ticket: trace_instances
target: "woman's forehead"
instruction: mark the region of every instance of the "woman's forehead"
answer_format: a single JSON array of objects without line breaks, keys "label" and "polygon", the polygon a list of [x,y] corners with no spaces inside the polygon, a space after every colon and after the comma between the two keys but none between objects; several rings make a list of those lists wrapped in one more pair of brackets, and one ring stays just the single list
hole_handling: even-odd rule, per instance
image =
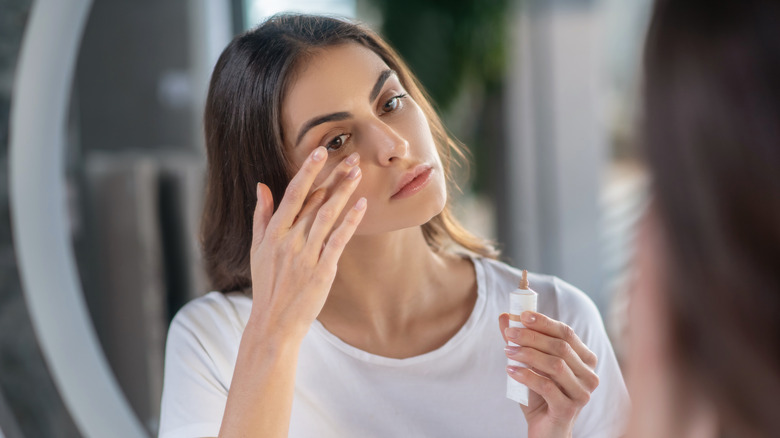
[{"label": "woman's forehead", "polygon": [[316,50],[299,68],[294,81],[291,85],[291,89],[310,88],[323,88],[324,82],[335,85],[342,84],[347,84],[352,80],[361,80],[371,82],[375,80],[377,74],[388,68],[387,64],[374,52],[368,48],[356,43],[347,43]]},{"label": "woman's forehead", "polygon": [[377,54],[365,47],[355,43],[350,43],[320,49],[303,64],[290,85],[282,104],[283,122],[286,128],[296,130],[303,121],[326,113],[350,110],[346,107],[359,103],[367,102],[370,93],[379,76],[389,67]]}]

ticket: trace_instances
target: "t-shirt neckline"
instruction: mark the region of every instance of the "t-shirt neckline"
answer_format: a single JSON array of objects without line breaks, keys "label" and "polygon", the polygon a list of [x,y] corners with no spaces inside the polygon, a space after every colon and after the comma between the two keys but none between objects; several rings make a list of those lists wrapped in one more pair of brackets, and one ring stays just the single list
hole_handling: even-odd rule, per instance
[{"label": "t-shirt neckline", "polygon": [[359,360],[370,363],[387,366],[407,366],[435,360],[440,357],[448,354],[468,337],[485,313],[486,301],[485,292],[486,286],[485,271],[482,258],[468,255],[474,267],[477,281],[477,298],[469,317],[456,333],[443,345],[431,351],[418,355],[402,359],[386,357],[367,352],[349,344],[330,332],[316,319],[312,324],[309,334],[322,337],[332,345],[342,352]]}]

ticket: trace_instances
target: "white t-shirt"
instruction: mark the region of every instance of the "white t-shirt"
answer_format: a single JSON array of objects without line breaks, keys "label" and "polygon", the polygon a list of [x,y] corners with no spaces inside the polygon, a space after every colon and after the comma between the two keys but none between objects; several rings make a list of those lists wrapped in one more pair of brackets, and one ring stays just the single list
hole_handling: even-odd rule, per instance
[{"label": "white t-shirt", "polygon": [[[410,437],[527,437],[527,424],[518,404],[506,398],[505,345],[498,326],[498,315],[509,310],[509,293],[517,288],[520,271],[500,262],[482,258],[473,258],[478,286],[478,297],[472,313],[461,329],[443,347],[415,357],[400,359],[377,356],[348,345],[315,321],[304,338],[300,349],[289,433],[291,438]],[[232,377],[240,341],[253,302],[246,295],[212,292],[187,304],[172,321],[167,340],[159,438],[217,437]],[[529,274],[530,287],[538,293],[538,311],[568,324],[599,358],[596,370],[601,382],[576,421],[573,437],[617,437],[623,431],[627,417],[628,396],[620,371],[597,308],[583,292],[555,277]]]}]

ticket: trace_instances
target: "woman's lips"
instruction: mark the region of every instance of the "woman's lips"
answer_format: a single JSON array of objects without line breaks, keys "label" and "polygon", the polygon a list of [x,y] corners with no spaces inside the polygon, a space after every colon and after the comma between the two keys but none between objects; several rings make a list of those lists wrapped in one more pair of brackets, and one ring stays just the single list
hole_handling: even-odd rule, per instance
[{"label": "woman's lips", "polygon": [[411,196],[415,194],[425,187],[430,180],[433,169],[431,165],[426,164],[422,164],[417,166],[411,171],[404,174],[399,183],[396,192],[391,197],[391,199],[401,199]]}]

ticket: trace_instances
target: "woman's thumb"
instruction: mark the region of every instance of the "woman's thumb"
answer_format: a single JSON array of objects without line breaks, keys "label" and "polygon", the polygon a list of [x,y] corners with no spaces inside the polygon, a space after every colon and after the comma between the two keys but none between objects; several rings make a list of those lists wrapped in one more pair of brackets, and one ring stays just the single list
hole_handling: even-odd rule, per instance
[{"label": "woman's thumb", "polygon": [[499,315],[499,328],[503,337],[505,342],[508,342],[505,332],[509,325],[509,314],[507,313],[503,313]]},{"label": "woman's thumb", "polygon": [[253,228],[252,253],[257,248],[262,241],[273,213],[273,197],[269,187],[262,183],[258,183],[256,188],[257,196],[257,200],[253,218]]}]

